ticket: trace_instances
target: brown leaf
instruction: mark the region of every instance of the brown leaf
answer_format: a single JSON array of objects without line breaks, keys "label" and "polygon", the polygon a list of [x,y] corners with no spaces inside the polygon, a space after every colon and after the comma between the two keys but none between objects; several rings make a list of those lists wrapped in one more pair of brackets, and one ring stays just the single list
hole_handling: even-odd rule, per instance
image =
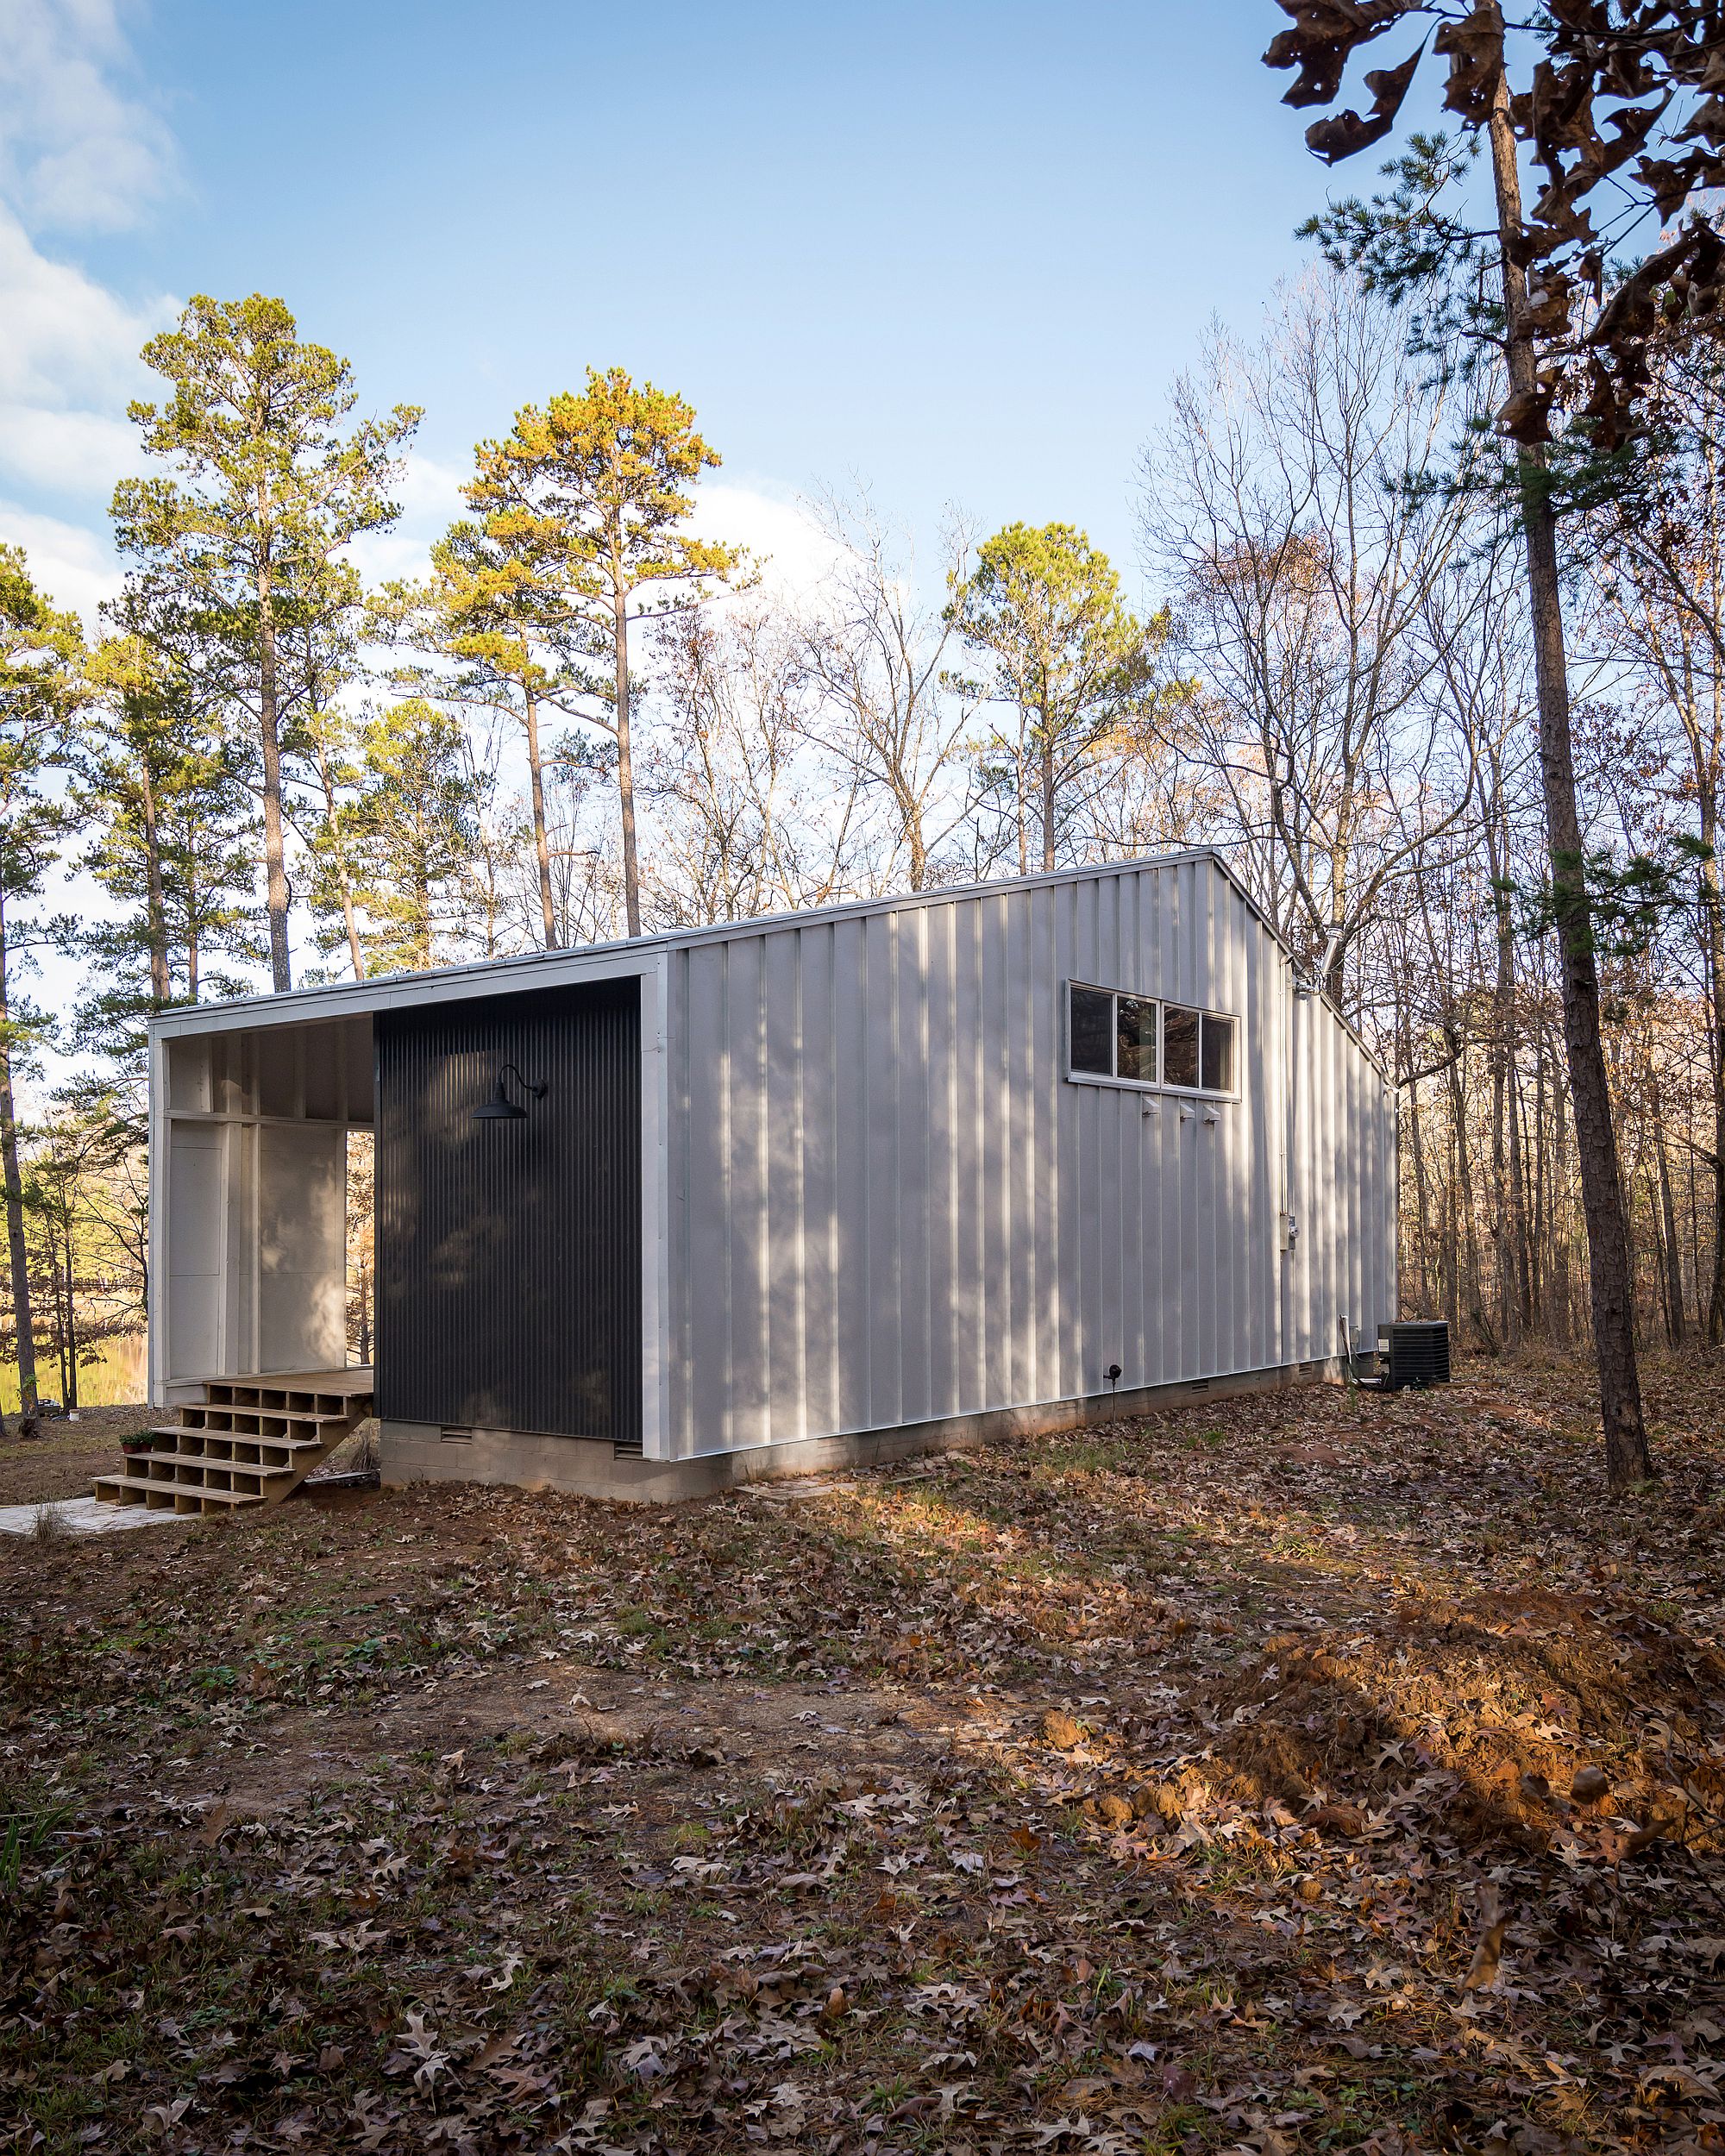
[{"label": "brown leaf", "polygon": [[1571,1783],[1571,1795],[1578,1802],[1590,1803],[1598,1801],[1608,1794],[1611,1786],[1610,1776],[1596,1765],[1590,1764],[1581,1768],[1576,1772]]},{"label": "brown leaf", "polygon": [[192,1839],[200,1847],[213,1848],[218,1844],[229,1823],[229,1807],[224,1800],[216,1803],[204,1814],[202,1826]]},{"label": "brown leaf", "polygon": [[1299,68],[1301,74],[1283,101],[1294,107],[1330,103],[1339,92],[1348,58],[1356,47],[1381,34],[1412,9],[1414,0],[1277,0],[1284,13],[1294,18],[1295,27],[1276,34],[1264,56],[1264,63],[1273,69]]},{"label": "brown leaf", "polygon": [[1513,392],[1500,407],[1495,422],[1497,433],[1526,446],[1550,441],[1549,417],[1552,392],[1536,387]]},{"label": "brown leaf", "polygon": [[1196,2081],[1190,2071],[1173,2060],[1164,2062],[1159,2079],[1164,2091],[1172,2103],[1189,2103],[1196,2093]]},{"label": "brown leaf", "polygon": [[1501,1911],[1496,1890],[1488,1888],[1481,1895],[1481,1911],[1483,1925],[1469,1969],[1463,1981],[1463,1990],[1469,1992],[1488,1989],[1495,1984],[1499,1972],[1502,1950],[1509,1920]]},{"label": "brown leaf", "polygon": [[1062,1710],[1054,1709],[1045,1713],[1041,1727],[1044,1741],[1053,1749],[1063,1751],[1074,1749],[1083,1741],[1084,1731],[1074,1718]]},{"label": "brown leaf", "polygon": [[1423,44],[1405,61],[1392,69],[1369,71],[1365,77],[1365,86],[1375,94],[1372,112],[1364,117],[1350,110],[1309,127],[1305,138],[1309,149],[1332,165],[1381,140],[1389,133],[1426,48]]}]

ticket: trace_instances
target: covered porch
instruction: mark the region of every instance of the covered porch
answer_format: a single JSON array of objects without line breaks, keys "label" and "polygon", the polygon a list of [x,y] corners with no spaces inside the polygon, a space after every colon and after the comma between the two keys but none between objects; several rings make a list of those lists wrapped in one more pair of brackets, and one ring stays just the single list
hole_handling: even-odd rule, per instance
[{"label": "covered porch", "polygon": [[656,1284],[653,1252],[643,1250],[643,1120],[658,1115],[657,1087],[643,1085],[643,1055],[657,1059],[658,969],[559,953],[554,959],[361,983],[164,1014],[153,1029],[151,1401],[165,1412],[147,1471],[134,1463],[106,1494],[146,1503],[272,1501],[359,1418],[376,1414],[386,1476],[458,1472],[494,1437],[605,1463],[643,1451],[643,1273]]}]

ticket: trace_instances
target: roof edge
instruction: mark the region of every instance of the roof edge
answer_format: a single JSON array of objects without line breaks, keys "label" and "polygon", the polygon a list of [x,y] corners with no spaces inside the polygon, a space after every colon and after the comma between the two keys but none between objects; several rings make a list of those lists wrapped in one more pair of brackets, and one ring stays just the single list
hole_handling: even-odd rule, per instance
[{"label": "roof edge", "polygon": [[[171,1008],[150,1018],[150,1037],[170,1038],[251,1026],[329,1022],[429,1000],[441,992],[463,999],[492,993],[523,993],[566,981],[624,977],[655,971],[670,952],[763,934],[844,920],[879,917],[961,900],[1051,888],[1202,862],[1218,871],[1291,967],[1300,962],[1219,848],[1200,846],[981,882],[851,900],[612,940],[342,982]],[[1390,1081],[1354,1026],[1320,990],[1320,1000],[1386,1085]]]}]

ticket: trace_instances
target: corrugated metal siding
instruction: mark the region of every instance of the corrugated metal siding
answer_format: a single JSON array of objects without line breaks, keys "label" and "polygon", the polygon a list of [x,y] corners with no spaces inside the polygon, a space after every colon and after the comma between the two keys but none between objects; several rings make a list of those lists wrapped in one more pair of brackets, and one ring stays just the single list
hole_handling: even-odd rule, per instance
[{"label": "corrugated metal siding", "polygon": [[[389,1420],[605,1438],[638,1447],[642,1428],[640,1003],[637,981],[438,1005],[377,1018],[378,1413]],[[549,1087],[543,1102],[522,1096],[526,1119],[474,1121],[471,1110],[491,1094],[505,1062]]]},{"label": "corrugated metal siding", "polygon": [[[1394,1312],[1393,1115],[1377,1074],[1325,1005],[1293,999],[1288,962],[1231,881],[1207,858],[1188,858],[1062,884],[968,894],[913,909],[778,925],[668,954],[670,1454],[674,1457],[874,1428],[1099,1392],[1114,1360],[1122,1388],[1242,1372],[1334,1355],[1342,1310],[1368,1330]],[[1176,1098],[1065,1081],[1063,988],[1074,977],[1237,1013],[1240,1099],[1183,1115]],[[1284,1204],[1302,1223],[1294,1252],[1277,1248]]]}]

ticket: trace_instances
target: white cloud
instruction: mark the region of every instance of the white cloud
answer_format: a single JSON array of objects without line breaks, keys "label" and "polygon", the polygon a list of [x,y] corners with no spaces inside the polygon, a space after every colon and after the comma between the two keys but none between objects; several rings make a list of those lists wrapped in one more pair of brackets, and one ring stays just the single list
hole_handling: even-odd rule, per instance
[{"label": "white cloud", "polygon": [[141,342],[168,310],[165,301],[135,310],[72,265],[50,260],[37,248],[17,218],[0,206],[0,308],[8,332],[0,343],[0,400],[65,407],[83,403],[118,408],[145,378],[138,356]]},{"label": "white cloud", "polygon": [[757,560],[763,587],[772,595],[794,601],[806,598],[831,572],[839,558],[840,550],[803,502],[793,497],[735,482],[705,482],[697,492],[693,527],[701,537],[744,545]]},{"label": "white cloud", "polygon": [[121,475],[140,467],[136,431],[123,417],[129,399],[147,390],[152,379],[138,357],[142,343],[174,310],[166,298],[134,308],[72,266],[51,260],[37,249],[16,219],[0,207],[0,317],[7,329],[0,342],[0,480],[53,496],[82,495],[103,503]]},{"label": "white cloud", "polygon": [[176,183],[178,158],[171,133],[158,116],[118,86],[133,63],[115,0],[0,0],[0,194],[36,229],[112,231],[131,228]]},{"label": "white cloud", "polygon": [[103,534],[26,510],[0,498],[0,541],[24,548],[33,582],[59,607],[78,611],[88,635],[94,636],[99,627],[97,610],[101,601],[118,592],[122,580],[119,565]]},{"label": "white cloud", "polygon": [[[699,536],[745,546],[762,570],[762,584],[772,595],[794,600],[806,596],[831,571],[840,551],[803,503],[792,496],[741,483],[706,482],[698,489],[692,527]],[[403,516],[391,531],[361,540],[351,552],[367,585],[424,574],[430,546],[465,510],[459,491],[469,473],[414,452],[398,491]],[[0,430],[0,458],[3,458],[3,430]]]},{"label": "white cloud", "polygon": [[113,416],[87,411],[57,411],[13,404],[0,404],[0,475],[47,492],[106,496],[118,478],[141,462],[135,429]]},{"label": "white cloud", "polygon": [[411,454],[396,495],[403,511],[400,519],[388,532],[372,535],[355,543],[350,553],[365,584],[373,588],[388,580],[417,579],[425,573],[430,547],[462,511],[459,489],[465,473],[416,451]]}]

